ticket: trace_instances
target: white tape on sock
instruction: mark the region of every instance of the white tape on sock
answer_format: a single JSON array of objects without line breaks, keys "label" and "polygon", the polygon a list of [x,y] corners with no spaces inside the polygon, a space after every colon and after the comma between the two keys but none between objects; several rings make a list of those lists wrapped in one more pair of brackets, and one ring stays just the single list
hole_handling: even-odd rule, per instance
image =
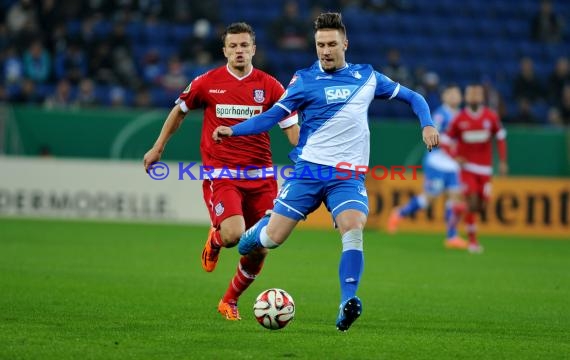
[{"label": "white tape on sock", "polygon": [[346,232],[342,237],[343,248],[343,252],[349,250],[356,250],[363,251],[363,231],[359,229],[354,229]]},{"label": "white tape on sock", "polygon": [[263,247],[271,249],[275,248],[279,246],[280,245],[276,243],[267,235],[266,228],[268,226],[264,226],[261,230],[260,233],[260,243],[261,243]]}]

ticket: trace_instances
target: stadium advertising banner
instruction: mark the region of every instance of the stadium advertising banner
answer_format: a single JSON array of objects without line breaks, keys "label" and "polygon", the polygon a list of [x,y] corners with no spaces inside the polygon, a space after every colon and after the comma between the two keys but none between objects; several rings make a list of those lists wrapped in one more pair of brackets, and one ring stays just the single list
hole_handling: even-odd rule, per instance
[{"label": "stadium advertising banner", "polygon": [[[570,180],[564,179],[513,177],[508,178],[494,177],[492,184],[492,196],[486,210],[479,216],[478,227],[483,234],[487,234],[555,237],[570,240]],[[376,181],[369,176],[367,182],[370,211],[367,227],[381,229],[385,228],[391,210],[394,206],[405,204],[413,195],[422,192],[423,180],[422,174],[418,174],[417,179]],[[402,220],[399,226],[400,231],[423,232],[434,232],[445,233],[444,216],[444,199],[440,197],[431,209],[418,213],[414,218]],[[331,228],[332,219],[323,206],[316,213],[310,216],[305,226]],[[464,233],[464,226],[458,229]]]},{"label": "stadium advertising banner", "polygon": [[66,160],[50,158],[32,158],[0,157],[0,216],[13,216],[43,218],[90,219],[97,220],[182,222],[202,224],[209,224],[209,217],[202,198],[201,181],[179,181],[174,177],[161,180],[152,180],[144,171],[142,162],[97,161],[93,160]]},{"label": "stadium advertising banner", "polygon": [[[196,163],[168,163],[166,168],[156,170],[154,180],[144,172],[142,162],[89,160],[68,160],[49,158],[0,157],[0,216],[130,221],[187,223],[208,225],[210,221],[202,195],[202,167]],[[481,234],[525,235],[563,238],[570,240],[570,181],[564,179],[512,177],[508,178],[495,177],[492,184],[492,198],[487,208],[480,216],[478,223]],[[395,206],[406,203],[412,195],[422,191],[423,178],[419,172],[414,180],[408,170],[406,180],[388,177],[382,180],[367,176],[367,189],[370,203],[369,228],[384,229],[391,209]],[[440,198],[428,211],[418,213],[414,218],[404,219],[399,227],[401,231],[444,233],[444,199]],[[332,229],[332,218],[323,206],[314,213],[301,226]],[[169,175],[161,179],[156,175]]]}]

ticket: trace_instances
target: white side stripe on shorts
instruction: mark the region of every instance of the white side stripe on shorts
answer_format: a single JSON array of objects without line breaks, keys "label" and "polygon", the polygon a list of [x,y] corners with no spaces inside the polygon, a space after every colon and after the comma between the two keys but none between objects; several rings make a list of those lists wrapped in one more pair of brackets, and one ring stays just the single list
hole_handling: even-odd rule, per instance
[{"label": "white side stripe on shorts", "polygon": [[332,214],[340,207],[346,204],[347,203],[352,202],[356,202],[362,204],[368,211],[368,207],[364,202],[357,200],[347,200],[338,205],[333,209],[332,208],[331,214]]},{"label": "white side stripe on shorts", "polygon": [[286,204],[280,200],[278,199],[274,200],[284,206],[290,210],[298,214],[305,220],[306,220],[306,216],[302,213],[296,209]]}]

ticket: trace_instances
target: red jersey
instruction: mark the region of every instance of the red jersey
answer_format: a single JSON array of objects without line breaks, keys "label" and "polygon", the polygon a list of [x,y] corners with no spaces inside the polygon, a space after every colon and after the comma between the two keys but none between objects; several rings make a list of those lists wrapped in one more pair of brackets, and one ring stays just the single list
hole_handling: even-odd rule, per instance
[{"label": "red jersey", "polygon": [[[499,141],[503,142],[506,136],[506,132],[503,127],[497,114],[487,107],[481,107],[476,113],[468,108],[463,109],[454,119],[448,128],[446,134],[447,139],[441,139],[444,143],[450,138],[456,142],[457,148],[456,147],[457,156],[464,159],[463,169],[481,175],[492,175],[492,138],[494,137]],[[501,151],[500,155],[502,160],[506,157],[505,152]]]},{"label": "red jersey", "polygon": [[[217,169],[242,169],[246,166],[267,167],[272,166],[272,161],[269,136],[267,132],[256,135],[232,137],[226,138],[220,143],[215,143],[212,138],[212,134],[217,126],[232,126],[267,110],[277,102],[284,92],[284,88],[275,78],[260,70],[253,68],[250,73],[240,78],[231,73],[226,65],[209,71],[195,78],[178,98],[176,102],[185,113],[191,109],[204,108],[204,113],[200,148],[203,165],[211,166]],[[282,128],[288,127],[298,122],[296,116],[284,119],[279,123]]]}]

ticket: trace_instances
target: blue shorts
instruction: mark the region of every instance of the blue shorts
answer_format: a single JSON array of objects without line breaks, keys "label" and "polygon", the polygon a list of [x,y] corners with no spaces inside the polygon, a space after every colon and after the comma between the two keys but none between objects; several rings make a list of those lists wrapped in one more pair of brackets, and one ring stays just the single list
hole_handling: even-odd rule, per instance
[{"label": "blue shorts", "polygon": [[295,175],[288,178],[284,183],[276,198],[273,210],[274,212],[297,221],[306,219],[307,215],[314,211],[324,202],[333,219],[344,210],[351,209],[360,211],[368,216],[368,199],[364,181],[365,175],[350,171],[350,177],[347,169],[338,170],[334,167],[316,164],[300,160],[295,165]]},{"label": "blue shorts", "polygon": [[432,196],[436,196],[440,195],[444,191],[460,191],[461,189],[459,172],[453,171],[444,171],[438,170],[426,165],[423,166],[424,174],[424,190],[427,194]]}]

